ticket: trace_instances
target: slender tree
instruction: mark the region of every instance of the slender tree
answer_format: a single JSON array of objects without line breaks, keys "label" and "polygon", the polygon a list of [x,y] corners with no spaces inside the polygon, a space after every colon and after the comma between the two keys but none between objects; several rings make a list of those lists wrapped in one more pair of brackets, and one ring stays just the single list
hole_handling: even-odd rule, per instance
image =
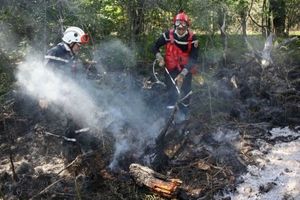
[{"label": "slender tree", "polygon": [[270,11],[272,14],[273,19],[272,22],[275,34],[278,36],[283,36],[285,31],[286,10],[285,1],[286,0],[270,0]]}]

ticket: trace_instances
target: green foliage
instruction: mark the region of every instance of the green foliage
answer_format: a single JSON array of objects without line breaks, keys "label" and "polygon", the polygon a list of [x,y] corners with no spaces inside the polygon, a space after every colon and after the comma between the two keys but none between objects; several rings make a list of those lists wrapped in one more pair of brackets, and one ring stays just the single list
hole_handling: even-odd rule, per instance
[{"label": "green foliage", "polygon": [[1,51],[0,52],[0,96],[1,96],[7,92],[8,92],[11,87],[13,80],[13,73],[12,66],[10,62],[11,62],[7,56]]},{"label": "green foliage", "polygon": [[126,70],[134,66],[135,66],[136,59],[135,61],[135,55],[134,51],[127,46],[119,40],[115,39],[110,39],[107,41],[99,47],[99,53],[97,52],[98,57],[107,70],[111,71],[120,70]]},{"label": "green foliage", "polygon": [[300,3],[300,0],[286,0],[285,4],[286,4],[287,23],[288,29],[298,24],[299,27],[300,19],[300,11],[299,7]]},{"label": "green foliage", "polygon": [[[84,52],[86,58],[92,58],[94,47],[100,45],[108,40],[108,38],[117,38],[127,45],[134,49],[136,58],[139,60],[153,61],[153,56],[150,51],[151,47],[158,36],[164,31],[172,27],[172,22],[173,16],[177,13],[180,8],[184,9],[190,17],[192,21],[191,29],[199,33],[209,35],[200,37],[200,51],[209,62],[217,63],[222,54],[222,44],[218,35],[219,31],[219,26],[218,19],[225,11],[227,15],[226,20],[227,34],[241,34],[241,29],[240,20],[242,15],[247,14],[252,7],[251,14],[258,22],[263,14],[261,8],[262,0],[223,0],[219,1],[215,0],[192,0],[188,1],[178,0],[159,0],[154,1],[150,0],[104,0],[100,1],[88,0],[74,0],[68,1],[46,0],[37,0],[33,1],[21,0],[3,0],[0,9],[0,28],[4,27],[6,32],[10,37],[9,41],[15,49],[19,49],[20,43],[25,41],[26,45],[31,46],[44,53],[49,47],[61,41],[62,33],[65,28],[72,25],[78,26],[84,29],[92,38],[91,44]],[[299,10],[297,6],[300,0],[288,0],[286,3],[288,24],[290,28],[299,22]],[[244,49],[243,45],[242,38],[236,37],[233,41],[229,35],[228,53],[230,54],[240,48]],[[250,19],[248,17],[248,26],[255,27],[259,31],[260,28],[250,23]],[[235,55],[229,55],[229,57],[235,57]]]},{"label": "green foliage", "polygon": [[220,3],[215,2],[210,0],[205,0],[203,1],[199,0],[195,0],[191,2],[191,11],[193,14],[192,23],[194,28],[199,29],[208,33],[214,33],[218,28],[216,24],[217,22],[217,14]]}]

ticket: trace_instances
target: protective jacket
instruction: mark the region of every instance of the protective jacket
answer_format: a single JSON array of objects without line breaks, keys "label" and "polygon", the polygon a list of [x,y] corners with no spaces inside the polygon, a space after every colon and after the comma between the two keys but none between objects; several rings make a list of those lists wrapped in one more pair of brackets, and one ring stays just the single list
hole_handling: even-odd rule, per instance
[{"label": "protective jacket", "polygon": [[166,46],[165,60],[167,69],[170,71],[174,70],[176,67],[179,71],[183,71],[182,70],[187,63],[188,65],[189,56],[192,46],[192,39],[193,33],[189,31],[188,36],[188,38],[186,42],[182,42],[183,45],[187,45],[187,49],[188,50],[184,51],[174,44],[175,40],[174,39],[174,29],[173,29],[169,31],[169,41]]},{"label": "protective jacket", "polygon": [[74,55],[71,50],[69,46],[63,42],[61,42],[54,47],[49,50],[45,56],[45,58],[47,61],[46,65],[49,66],[53,67],[58,70],[75,72],[76,70],[76,61]]},{"label": "protective jacket", "polygon": [[174,29],[172,29],[168,31],[162,34],[162,35],[156,42],[153,48],[153,53],[156,54],[161,46],[165,46],[165,58],[166,66],[169,71],[173,71],[177,69],[178,71],[182,71],[183,68],[185,68],[190,72],[195,65],[197,61],[198,53],[198,41],[196,37],[192,32],[193,31],[188,31],[188,32],[184,37],[180,38],[176,35]]}]

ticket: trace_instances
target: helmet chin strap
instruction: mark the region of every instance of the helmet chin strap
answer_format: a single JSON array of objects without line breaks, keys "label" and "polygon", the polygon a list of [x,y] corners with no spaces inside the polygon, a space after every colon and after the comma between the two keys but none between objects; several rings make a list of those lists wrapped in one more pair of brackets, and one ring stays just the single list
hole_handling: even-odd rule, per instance
[{"label": "helmet chin strap", "polygon": [[176,28],[175,30],[175,34],[179,37],[177,38],[182,38],[188,34],[188,32],[186,29],[185,32],[181,35],[179,34]]},{"label": "helmet chin strap", "polygon": [[70,44],[69,45],[72,55],[73,53],[74,55],[73,48],[75,44],[76,43],[72,43]]}]

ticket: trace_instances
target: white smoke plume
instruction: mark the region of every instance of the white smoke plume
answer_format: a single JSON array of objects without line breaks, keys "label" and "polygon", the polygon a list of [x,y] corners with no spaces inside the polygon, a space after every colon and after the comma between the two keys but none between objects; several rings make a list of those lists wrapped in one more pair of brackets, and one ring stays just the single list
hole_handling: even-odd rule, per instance
[{"label": "white smoke plume", "polygon": [[23,90],[24,91],[36,100],[43,99],[47,100],[49,103],[59,107],[64,112],[68,114],[83,126],[95,126],[97,122],[97,115],[104,116],[104,114],[101,108],[97,106],[97,105],[90,95],[82,88],[71,78],[62,74],[56,73],[51,69],[44,66],[43,62],[40,61],[33,58],[28,58],[25,62],[19,65],[18,70],[17,77],[18,83]]},{"label": "white smoke plume", "polygon": [[[157,113],[149,108],[142,98],[141,91],[134,86],[134,79],[132,75],[127,72],[125,73],[121,71],[107,72],[103,74],[105,81],[99,84],[85,79],[85,74],[80,74],[75,79],[70,75],[58,73],[52,69],[44,65],[43,61],[36,59],[31,56],[18,66],[18,70],[16,76],[18,84],[22,90],[24,92],[36,100],[43,99],[47,100],[50,104],[60,108],[62,112],[66,113],[81,126],[95,128],[100,131],[105,129],[112,133],[116,140],[114,158],[111,167],[114,167],[119,155],[125,151],[138,152],[142,153],[144,147],[149,143],[153,143],[155,138],[164,122],[162,118],[157,117]],[[115,42],[110,46],[106,47],[112,51],[116,52],[116,49],[127,48],[119,42]],[[131,51],[124,49],[120,52],[125,55],[129,52],[131,56],[127,56],[127,58],[132,56]],[[103,65],[98,63],[98,68],[104,69]]]}]

